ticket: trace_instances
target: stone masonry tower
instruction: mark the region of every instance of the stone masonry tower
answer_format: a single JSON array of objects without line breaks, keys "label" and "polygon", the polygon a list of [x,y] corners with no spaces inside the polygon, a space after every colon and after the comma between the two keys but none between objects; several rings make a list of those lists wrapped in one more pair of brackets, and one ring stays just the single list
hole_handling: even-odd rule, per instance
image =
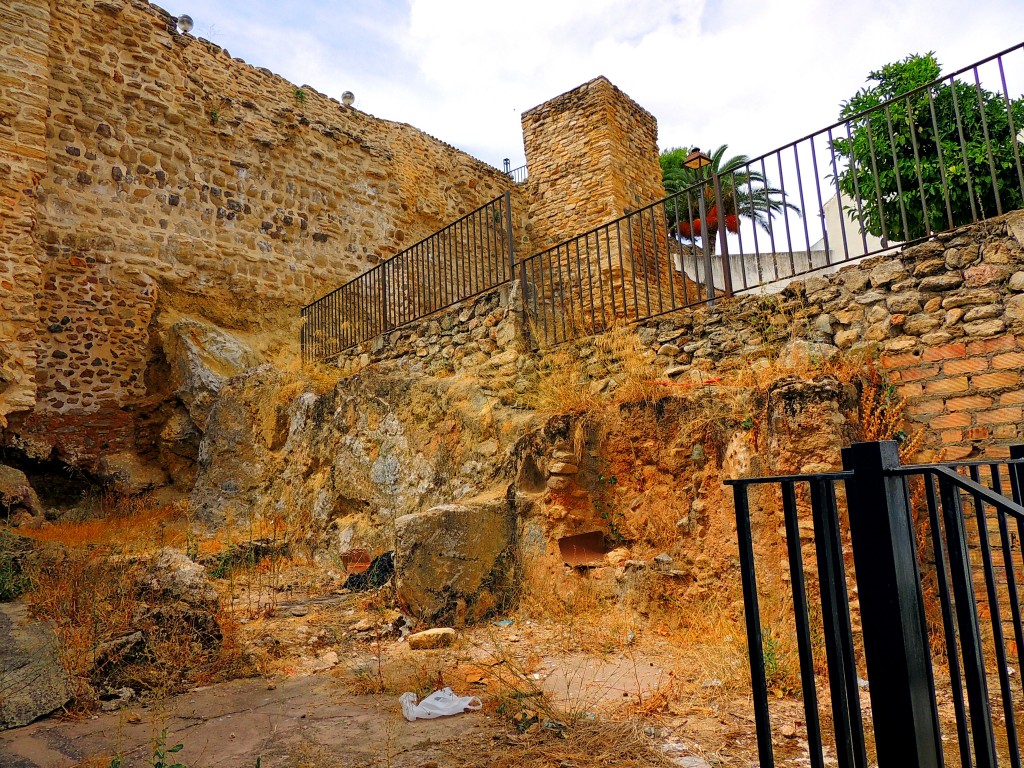
[{"label": "stone masonry tower", "polygon": [[[522,122],[528,170],[530,239],[534,247],[542,252],[664,198],[657,144],[657,120],[602,76],[523,113]],[[680,277],[670,272],[665,224],[655,225],[654,211],[630,219],[612,235],[609,230],[577,240],[570,246],[551,250],[532,263],[528,279],[535,302],[561,318],[560,323],[580,324],[594,333],[615,319],[643,316],[666,303],[660,293]],[[553,274],[568,274],[567,282],[553,280]]]},{"label": "stone masonry tower", "polygon": [[531,238],[534,248],[543,249],[664,197],[658,154],[656,118],[602,76],[522,113],[522,124],[529,177]]}]

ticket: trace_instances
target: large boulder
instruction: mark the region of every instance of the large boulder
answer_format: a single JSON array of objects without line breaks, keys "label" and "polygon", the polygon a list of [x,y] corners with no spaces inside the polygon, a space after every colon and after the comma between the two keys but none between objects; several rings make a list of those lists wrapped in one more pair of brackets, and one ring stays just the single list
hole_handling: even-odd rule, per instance
[{"label": "large boulder", "polygon": [[96,471],[97,477],[119,494],[133,495],[168,485],[168,478],[165,472],[158,466],[144,462],[139,456],[130,452],[118,452],[103,456],[98,462]]},{"label": "large boulder", "polygon": [[23,472],[12,467],[0,464],[0,512],[8,516],[18,511],[23,510],[34,516],[43,515],[43,510],[39,498]]},{"label": "large boulder", "polygon": [[71,699],[70,678],[60,660],[56,638],[46,625],[30,618],[27,607],[21,603],[0,603],[0,730],[23,726],[60,708]]},{"label": "large boulder", "polygon": [[435,507],[425,512],[405,515],[397,519],[395,561],[398,596],[413,615],[427,621],[465,617],[482,618],[493,608],[499,607],[508,595],[514,576],[515,560],[516,517],[511,505],[504,495]]},{"label": "large boulder", "polygon": [[185,406],[192,420],[201,430],[205,429],[212,405],[218,393],[228,379],[261,362],[259,356],[247,345],[234,336],[216,327],[191,319],[178,320],[167,332],[164,341],[164,352],[170,368],[170,379],[176,395]]}]

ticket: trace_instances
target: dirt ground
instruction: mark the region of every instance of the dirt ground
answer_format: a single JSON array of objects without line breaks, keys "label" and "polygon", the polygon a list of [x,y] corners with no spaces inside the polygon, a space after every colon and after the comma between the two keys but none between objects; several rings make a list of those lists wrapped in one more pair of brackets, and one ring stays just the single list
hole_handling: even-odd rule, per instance
[{"label": "dirt ground", "polygon": [[[497,766],[584,766],[588,754],[612,765],[661,766],[755,766],[756,744],[748,699],[722,690],[720,680],[708,679],[698,689],[706,696],[684,699],[673,694],[678,661],[671,647],[643,638],[623,647],[582,651],[565,643],[564,627],[519,617],[462,630],[452,648],[414,652],[391,628],[396,612],[368,607],[365,594],[294,598],[255,618],[242,618],[238,634],[254,655],[259,676],[197,688],[180,695],[126,702],[120,709],[77,720],[55,716],[0,735],[0,768],[135,768],[154,765],[156,744],[166,728],[165,747],[183,744],[181,751],[166,755],[166,766],[179,762],[190,768],[308,768],[375,766],[402,768]],[[397,694],[409,689],[420,695],[448,685],[458,694],[480,696],[483,710],[436,720],[409,722],[403,718]],[[630,742],[628,764],[613,757]]]},{"label": "dirt ground", "polygon": [[[520,734],[494,713],[477,712],[435,720],[406,722],[393,695],[352,695],[343,681],[326,673],[273,682],[262,679],[237,680],[184,694],[156,705],[100,715],[79,722],[52,718],[0,735],[0,765],[4,768],[40,768],[107,767],[115,753],[123,756],[126,768],[151,764],[154,741],[165,728],[167,746],[186,745],[171,758],[193,768],[292,768],[391,766],[395,768],[464,767],[488,766],[559,738],[546,732]],[[722,765],[753,766],[753,726],[745,716],[728,709],[697,711],[658,726],[655,718],[645,729],[655,756],[639,765],[680,765],[692,768]],[[598,664],[602,675],[611,667]],[[600,673],[592,683],[601,686]],[[524,765],[549,763],[507,762]],[[785,764],[803,765],[803,760]]]}]

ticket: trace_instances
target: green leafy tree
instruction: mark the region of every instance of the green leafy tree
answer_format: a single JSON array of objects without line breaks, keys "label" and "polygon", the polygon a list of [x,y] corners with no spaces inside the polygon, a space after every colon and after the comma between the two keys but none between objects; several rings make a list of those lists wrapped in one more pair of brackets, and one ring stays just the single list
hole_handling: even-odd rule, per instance
[{"label": "green leafy tree", "polygon": [[[699,237],[707,238],[710,249],[713,253],[717,245],[717,235],[722,225],[730,232],[738,231],[740,219],[746,218],[767,231],[772,217],[788,209],[799,214],[799,208],[785,200],[783,191],[770,185],[762,173],[749,167],[749,157],[745,155],[726,157],[729,145],[721,145],[709,155],[711,163],[699,169],[685,167],[684,162],[690,150],[678,147],[665,150],[659,156],[665,190],[670,195],[704,183],[688,195],[680,195],[666,203],[670,226],[683,240],[694,240]],[[714,184],[710,181],[716,172],[719,176],[719,185],[722,199],[720,207],[716,202]],[[705,221],[700,221],[698,194],[703,194],[705,206]]]},{"label": "green leafy tree", "polygon": [[[912,240],[997,213],[996,194],[1004,212],[1022,206],[1022,187],[1015,135],[1024,125],[1024,100],[1008,100],[975,84],[961,81],[934,83],[942,72],[934,54],[914,55],[870,73],[868,79],[875,84],[861,90],[841,105],[840,120],[851,118],[849,136],[832,140],[837,155],[849,162],[837,177],[845,209],[856,214],[858,198],[863,229],[871,234],[893,241]],[[869,114],[854,116],[892,100],[896,101]]]}]

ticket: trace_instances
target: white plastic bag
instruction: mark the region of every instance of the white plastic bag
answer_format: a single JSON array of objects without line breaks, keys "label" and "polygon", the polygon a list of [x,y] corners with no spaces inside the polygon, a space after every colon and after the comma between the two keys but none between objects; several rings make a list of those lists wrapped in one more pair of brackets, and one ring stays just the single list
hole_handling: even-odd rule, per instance
[{"label": "white plastic bag", "polygon": [[419,719],[431,719],[444,716],[459,714],[469,711],[479,710],[482,706],[481,700],[476,696],[461,697],[454,694],[448,687],[425,696],[417,705],[415,692],[405,692],[399,698],[405,718],[410,722]]}]

